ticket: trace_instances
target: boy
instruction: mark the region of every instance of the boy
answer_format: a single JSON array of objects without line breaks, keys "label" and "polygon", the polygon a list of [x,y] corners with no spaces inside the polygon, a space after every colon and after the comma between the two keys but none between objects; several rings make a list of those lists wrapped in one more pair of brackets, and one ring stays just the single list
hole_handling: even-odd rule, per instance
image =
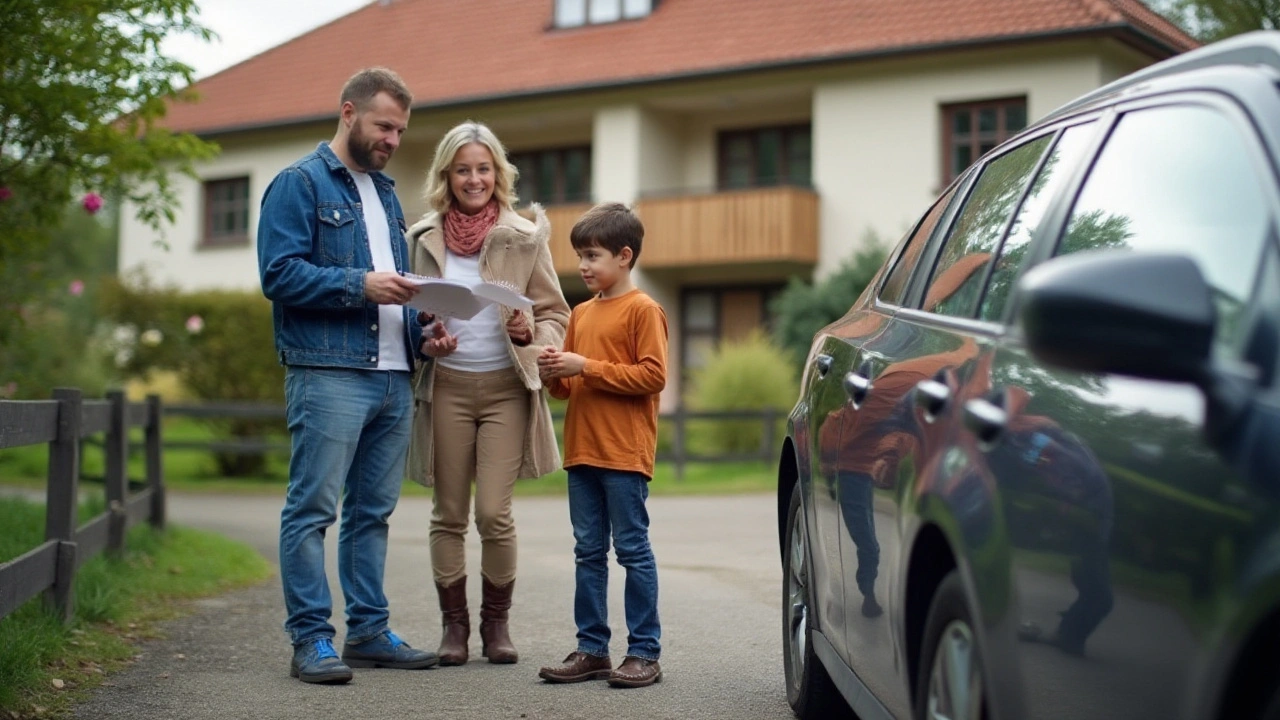
[{"label": "boy", "polygon": [[[583,215],[571,230],[570,241],[580,259],[579,271],[594,297],[572,310],[562,352],[548,346],[538,358],[540,376],[552,397],[568,400],[564,431],[570,514],[575,540],[575,617],[578,646],[560,665],[541,668],[539,674],[545,681],[563,683],[605,678],[614,687],[644,687],[661,680],[656,567],[648,536],[647,484],[653,475],[659,394],[665,386],[668,333],[665,313],[659,304],[632,284],[631,272],[640,252],[645,228],[625,205],[604,202]],[[611,531],[618,562],[626,569],[625,608],[629,645],[623,662],[614,670],[609,657],[610,629],[607,620],[607,555]]]}]

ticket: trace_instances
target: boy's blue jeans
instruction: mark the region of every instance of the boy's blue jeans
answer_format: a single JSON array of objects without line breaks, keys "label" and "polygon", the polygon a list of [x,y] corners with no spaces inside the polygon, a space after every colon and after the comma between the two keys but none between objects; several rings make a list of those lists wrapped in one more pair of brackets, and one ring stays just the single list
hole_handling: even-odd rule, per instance
[{"label": "boy's blue jeans", "polygon": [[625,568],[624,605],[628,632],[627,655],[658,661],[661,649],[659,641],[661,633],[657,605],[658,586],[656,566],[648,535],[649,520],[645,504],[648,494],[648,485],[644,474],[579,465],[568,468],[569,509],[575,539],[576,579],[574,608],[579,651],[596,656],[608,656],[611,633],[607,618],[608,552],[611,534],[618,563]]},{"label": "boy's blue jeans", "polygon": [[287,616],[285,628],[295,646],[336,634],[329,621],[332,602],[325,570],[324,541],[326,530],[335,522],[340,494],[343,499],[338,551],[339,576],[346,603],[347,643],[357,643],[378,635],[387,625],[389,613],[383,582],[390,516],[398,501],[412,422],[412,404],[409,372],[288,366],[285,381],[287,421],[292,440],[289,484],[280,527],[280,564]]}]

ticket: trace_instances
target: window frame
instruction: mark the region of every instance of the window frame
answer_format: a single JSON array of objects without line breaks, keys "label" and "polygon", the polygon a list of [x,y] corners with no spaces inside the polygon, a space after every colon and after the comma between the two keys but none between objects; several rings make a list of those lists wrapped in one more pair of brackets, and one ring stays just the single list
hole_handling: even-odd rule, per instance
[{"label": "window frame", "polygon": [[[956,169],[953,165],[957,136],[954,131],[954,120],[957,113],[962,110],[975,113],[980,110],[993,107],[1002,110],[1020,103],[1024,116],[1024,126],[1014,131],[1009,131],[1005,125],[1006,115],[1003,111],[997,114],[997,126],[993,151],[1034,125],[1029,122],[1028,99],[1026,94],[981,100],[947,103],[940,106],[942,121],[941,125],[942,133],[942,184],[947,185],[956,177],[967,168]],[[976,120],[969,131],[970,146],[975,150],[969,168],[977,165],[986,155],[978,152],[981,140]]]},{"label": "window frame", "polygon": [[[579,203],[589,203],[594,195],[592,166],[593,158],[592,145],[589,143],[580,145],[569,145],[508,152],[508,161],[520,169],[520,175],[515,189],[522,203],[536,202],[544,206]],[[566,189],[567,181],[566,162],[570,153],[580,151],[585,152],[585,188],[582,197],[568,197]],[[536,188],[539,181],[538,172],[544,157],[556,157],[556,189],[553,200],[539,196],[531,197],[521,189],[532,186]],[[528,159],[532,161],[529,168],[532,172],[527,175],[517,160]]]},{"label": "window frame", "polygon": [[[812,122],[793,123],[744,128],[722,129],[717,132],[716,141],[716,188],[718,192],[781,187],[798,187],[813,188],[813,139]],[[744,186],[731,186],[727,181],[728,161],[727,146],[734,138],[747,137],[751,139],[752,156],[751,161],[751,182]],[[761,134],[769,131],[778,131],[782,137],[778,182],[767,184],[760,183],[759,167],[758,140]],[[809,140],[809,177],[805,183],[801,184],[792,181],[790,171],[790,151],[793,133],[801,130],[807,131]]]},{"label": "window frame", "polygon": [[[250,245],[250,227],[252,223],[251,182],[250,174],[234,176],[209,178],[203,179],[201,185],[202,213],[200,238],[197,244],[197,250],[242,247]],[[245,225],[241,232],[214,234],[214,217],[219,212],[229,211],[244,211]],[[214,195],[216,188],[234,184],[244,184],[244,197],[232,200],[214,199]]]},{"label": "window frame", "polygon": [[[617,17],[613,19],[599,20],[593,20],[592,5],[602,0],[553,0],[551,29],[571,29],[614,24],[624,22],[642,20],[652,15],[656,10],[661,0],[649,0],[649,6],[646,12],[636,14],[628,14],[627,10],[628,0],[604,0],[602,1],[617,6]],[[580,8],[581,22],[564,22],[562,8],[563,4],[572,4],[575,8]]]},{"label": "window frame", "polygon": [[716,350],[723,339],[724,321],[722,310],[722,299],[725,293],[744,291],[752,291],[759,294],[761,317],[765,324],[761,326],[762,331],[769,332],[772,319],[769,314],[769,307],[773,299],[786,289],[786,284],[781,282],[752,283],[738,283],[723,285],[693,285],[682,287],[680,291],[679,339],[680,343],[680,370],[682,381],[688,380],[692,370],[696,369],[689,363],[688,340],[691,336],[686,314],[690,296],[698,294],[711,293],[714,299],[713,306],[714,318],[710,330],[697,330],[695,336],[707,336],[712,337]]}]

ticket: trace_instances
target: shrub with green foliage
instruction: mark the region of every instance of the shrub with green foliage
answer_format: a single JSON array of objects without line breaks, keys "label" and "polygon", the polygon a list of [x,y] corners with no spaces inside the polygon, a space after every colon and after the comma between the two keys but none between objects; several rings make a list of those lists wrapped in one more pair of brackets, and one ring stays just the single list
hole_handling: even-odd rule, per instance
[{"label": "shrub with green foliage", "polygon": [[[105,289],[103,302],[105,310],[117,323],[114,351],[117,364],[130,376],[144,378],[154,370],[172,370],[179,373],[186,389],[197,399],[213,401],[251,401],[283,403],[283,372],[274,350],[271,304],[258,292],[210,291],[184,293],[172,288],[154,288],[142,277],[126,282],[112,282]],[[233,438],[256,438],[283,431],[282,423],[272,420],[235,419],[210,421]],[[218,453],[217,460],[221,474],[232,476],[261,474],[265,466],[264,457]]]},{"label": "shrub with green foliage", "polygon": [[[700,411],[762,410],[770,408],[778,410],[779,424],[774,433],[775,443],[780,436],[780,429],[788,411],[795,402],[798,391],[796,366],[786,353],[771,343],[762,332],[756,331],[737,341],[724,341],[710,356],[704,366],[693,373],[692,386],[687,394],[686,403],[690,409]],[[736,421],[716,420],[690,421],[688,428],[688,449],[696,454],[753,452],[761,448],[763,423],[758,419]]]},{"label": "shrub with green foliage", "polygon": [[859,251],[842,263],[835,272],[815,284],[792,278],[788,287],[775,298],[771,307],[775,319],[774,341],[788,352],[796,363],[802,362],[807,355],[814,335],[817,331],[845,315],[877,273],[887,257],[887,251],[874,234],[869,233]]}]

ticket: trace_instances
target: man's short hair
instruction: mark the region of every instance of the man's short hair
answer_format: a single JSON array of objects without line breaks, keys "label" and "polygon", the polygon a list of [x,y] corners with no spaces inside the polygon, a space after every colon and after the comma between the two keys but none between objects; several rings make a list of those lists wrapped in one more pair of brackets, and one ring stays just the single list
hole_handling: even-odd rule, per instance
[{"label": "man's short hair", "polygon": [[372,100],[380,93],[387,93],[404,109],[409,109],[412,103],[412,95],[400,76],[392,70],[382,67],[374,67],[361,70],[351,77],[343,87],[340,97],[340,107],[350,101],[358,111],[364,111]]},{"label": "man's short hair", "polygon": [[624,204],[615,202],[607,202],[598,204],[585,213],[570,230],[570,243],[575,250],[582,250],[591,247],[599,247],[609,251],[614,255],[619,255],[623,248],[630,248],[632,252],[631,267],[634,267],[640,253],[644,232],[644,226],[636,214]]}]

